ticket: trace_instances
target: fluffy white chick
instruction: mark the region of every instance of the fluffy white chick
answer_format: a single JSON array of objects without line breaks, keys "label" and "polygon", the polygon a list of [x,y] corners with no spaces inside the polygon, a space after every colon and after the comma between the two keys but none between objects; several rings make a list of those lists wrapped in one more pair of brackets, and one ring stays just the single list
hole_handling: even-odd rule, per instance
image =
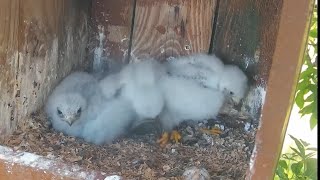
[{"label": "fluffy white chick", "polygon": [[168,60],[165,64],[167,70],[171,75],[185,78],[186,79],[191,79],[195,80],[203,85],[214,88],[218,89],[219,76],[216,76],[219,74],[223,71],[224,65],[222,61],[214,55],[202,54],[193,54],[195,55],[187,56],[183,56],[176,58],[168,59]]},{"label": "fluffy white chick", "polygon": [[245,95],[248,90],[248,78],[240,68],[234,65],[225,65],[223,70],[221,74],[220,73],[219,89],[221,90],[233,99],[234,102],[238,104],[242,98],[244,98]]},{"label": "fluffy white chick", "polygon": [[92,76],[85,72],[74,72],[68,76],[54,89],[52,93],[48,98],[45,108],[48,118],[52,125],[54,129],[68,135],[79,137],[81,136],[83,126],[89,116],[94,116],[96,112],[98,112],[97,108],[99,104],[103,99],[100,95],[101,93],[98,87],[98,83],[96,79]]},{"label": "fluffy white chick", "polygon": [[161,92],[158,86],[158,82],[161,77],[165,74],[165,69],[160,63],[153,59],[147,59],[135,63],[131,63],[124,67],[120,73],[121,95],[126,98],[130,101],[137,114],[141,119],[154,118],[161,112],[164,104],[164,100]]},{"label": "fluffy white chick", "polygon": [[198,54],[190,56],[182,57],[170,60],[165,64],[170,74],[174,76],[183,77],[187,79],[192,79],[205,86],[210,88],[217,89],[224,92],[227,96],[233,98],[234,102],[239,103],[244,96],[248,88],[248,80],[244,72],[240,70],[240,68],[234,65],[224,65],[222,61],[214,55]]},{"label": "fluffy white chick", "polygon": [[159,117],[162,126],[165,131],[170,131],[176,126],[183,121],[188,120],[200,121],[212,118],[215,118],[224,102],[225,97],[222,91],[213,89],[207,88],[194,81],[180,77],[171,76],[167,76],[161,80],[160,85],[162,91],[164,96],[165,102],[165,106]]},{"label": "fluffy white chick", "polygon": [[132,105],[126,99],[119,97],[114,98],[110,99],[103,104],[103,109],[96,118],[87,122],[84,127],[82,135],[85,141],[100,145],[107,143],[111,143],[113,140],[127,132],[130,126],[134,121],[136,117],[135,111],[132,109]]},{"label": "fluffy white chick", "polygon": [[120,83],[120,74],[118,73],[113,73],[115,74],[111,74],[105,77],[101,80],[99,81],[99,85],[104,96],[108,99],[110,99],[114,97],[115,96],[120,93],[122,85]]}]

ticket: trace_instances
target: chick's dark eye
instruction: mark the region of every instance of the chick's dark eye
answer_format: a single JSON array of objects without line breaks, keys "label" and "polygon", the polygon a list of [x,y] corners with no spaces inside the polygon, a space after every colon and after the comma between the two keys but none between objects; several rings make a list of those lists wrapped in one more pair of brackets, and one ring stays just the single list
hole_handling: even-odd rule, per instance
[{"label": "chick's dark eye", "polygon": [[231,92],[230,91],[230,95],[233,95],[235,93]]},{"label": "chick's dark eye", "polygon": [[62,113],[58,108],[57,110],[58,114],[61,115],[62,115]]},{"label": "chick's dark eye", "polygon": [[77,112],[79,114],[80,114],[82,110],[81,109],[80,107]]}]

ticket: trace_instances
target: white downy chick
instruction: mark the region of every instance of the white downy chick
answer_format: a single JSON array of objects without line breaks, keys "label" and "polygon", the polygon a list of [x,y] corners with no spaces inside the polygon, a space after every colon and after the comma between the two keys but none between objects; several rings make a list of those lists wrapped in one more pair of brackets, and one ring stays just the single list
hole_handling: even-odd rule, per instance
[{"label": "white downy chick", "polygon": [[119,73],[114,73],[116,74],[111,74],[105,77],[101,80],[99,81],[99,85],[103,94],[106,98],[106,99],[110,99],[112,98],[121,90],[120,77]]},{"label": "white downy chick", "polygon": [[160,122],[164,130],[169,131],[183,121],[188,120],[200,121],[209,119],[215,117],[218,113],[220,109],[224,102],[225,97],[223,93],[217,89],[213,89],[207,88],[194,81],[180,77],[170,76],[161,79],[160,86],[162,91],[165,99],[165,104],[164,108],[159,117]]},{"label": "white downy chick", "polygon": [[243,99],[245,95],[248,90],[248,79],[247,77],[240,68],[234,65],[225,65],[225,66],[221,75],[220,74],[219,88],[225,92],[227,96],[230,96],[234,102],[238,104],[239,103],[241,99]]},{"label": "white downy chick", "polygon": [[168,60],[165,64],[167,70],[171,75],[185,78],[186,79],[192,79],[204,85],[209,87],[218,89],[219,76],[216,76],[219,74],[223,71],[224,65],[222,61],[214,55],[200,54],[193,54],[195,55],[187,56],[180,56],[182,57],[168,59]]},{"label": "white downy chick", "polygon": [[49,119],[54,129],[68,135],[80,137],[84,123],[87,121],[87,117],[94,117],[98,111],[97,107],[99,107],[99,105],[103,100],[100,89],[99,89],[97,80],[92,76],[85,72],[74,72],[68,76],[56,87],[48,98],[48,100],[45,106],[45,110]]},{"label": "white downy chick", "polygon": [[205,86],[214,89],[218,89],[224,92],[227,96],[232,98],[234,102],[238,104],[245,94],[248,88],[248,81],[246,75],[237,66],[233,65],[224,65],[220,59],[214,55],[200,54],[190,56],[177,58],[170,60],[165,64],[170,74],[174,76],[183,77],[187,79],[192,79]]},{"label": "white downy chick", "polygon": [[161,77],[165,74],[165,69],[160,63],[155,60],[151,59],[146,59],[140,62],[131,63],[124,67],[120,73],[121,95],[126,98],[130,101],[137,114],[141,119],[154,118],[161,112],[164,104],[164,100],[160,90],[158,86],[158,82]]},{"label": "white downy chick", "polygon": [[110,143],[117,138],[127,132],[131,124],[135,121],[136,117],[135,111],[132,108],[131,103],[127,100],[123,98],[119,97],[114,98],[110,99],[103,104],[103,108],[99,114],[96,118],[87,122],[84,127],[82,135],[85,141],[100,145],[107,143]]}]

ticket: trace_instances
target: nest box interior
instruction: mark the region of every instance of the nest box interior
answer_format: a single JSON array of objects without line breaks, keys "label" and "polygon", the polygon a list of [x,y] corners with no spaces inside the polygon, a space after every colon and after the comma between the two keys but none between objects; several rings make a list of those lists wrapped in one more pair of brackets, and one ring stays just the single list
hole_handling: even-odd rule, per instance
[{"label": "nest box interior", "polygon": [[[90,178],[94,179],[103,178],[110,174],[117,174],[125,178],[142,179],[172,178],[181,177],[184,169],[193,166],[206,168],[211,178],[234,179],[249,177],[272,177],[283,138],[290,109],[298,70],[301,65],[301,58],[313,2],[305,0],[273,0],[269,1],[259,0],[255,1],[247,0],[129,0],[53,0],[49,1],[35,0],[5,0],[0,2],[0,133],[1,140],[0,153],[0,178],[18,177],[21,169],[25,178],[38,177],[48,178],[55,177],[82,179]],[[200,134],[196,143],[174,144],[164,149],[159,148],[155,142],[157,137],[151,134],[129,138],[123,138],[110,145],[102,146],[94,146],[74,138],[65,136],[49,129],[45,123],[46,119],[41,110],[53,88],[72,71],[79,70],[91,71],[98,68],[111,72],[125,64],[151,57],[161,61],[171,57],[186,56],[195,53],[214,53],[227,64],[235,64],[245,72],[250,82],[250,89],[241,109],[247,113],[251,121],[238,119],[224,125],[228,132],[222,137],[213,137]],[[202,145],[200,140],[207,141]],[[181,126],[186,129],[190,127]]]}]

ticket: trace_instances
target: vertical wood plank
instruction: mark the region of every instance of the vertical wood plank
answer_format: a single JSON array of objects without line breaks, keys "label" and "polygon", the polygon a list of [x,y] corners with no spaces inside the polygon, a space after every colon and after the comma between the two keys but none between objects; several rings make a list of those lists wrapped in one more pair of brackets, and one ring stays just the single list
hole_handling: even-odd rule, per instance
[{"label": "vertical wood plank", "polygon": [[13,26],[10,24],[3,26],[16,34],[10,36],[9,31],[1,32],[1,36],[6,37],[15,38],[7,42],[1,44],[9,44],[12,40],[16,45],[12,49],[16,54],[12,59],[8,54],[2,66],[6,67],[6,71],[1,71],[0,73],[6,75],[0,78],[3,82],[6,76],[6,81],[12,83],[8,90],[9,94],[1,95],[1,105],[7,109],[2,110],[0,123],[6,125],[0,127],[2,135],[9,133],[15,128],[17,123],[22,120],[28,115],[41,107],[45,101],[52,88],[66,75],[72,70],[87,67],[89,62],[85,56],[86,52],[85,48],[88,40],[87,19],[89,0],[79,2],[75,0],[69,1],[54,0],[50,1],[32,0],[27,0],[13,1],[5,0],[0,3],[11,2],[16,2],[16,7],[0,6],[11,10],[5,10],[6,13],[19,12],[18,16],[11,23],[17,21],[17,25]]},{"label": "vertical wood plank", "polygon": [[137,0],[134,24],[131,56],[133,61],[143,58],[153,57],[159,60],[163,60],[169,57],[192,54],[193,53],[208,52],[210,44],[210,40],[212,32],[212,26],[216,0],[165,0],[161,1],[153,0]]},{"label": "vertical wood plank", "polygon": [[246,108],[257,121],[260,117],[261,112],[261,108],[264,102],[265,93],[271,65],[272,63],[272,57],[274,52],[283,0],[263,1],[265,0],[240,0],[236,1],[230,0],[220,1],[213,43],[213,52],[227,63],[238,65],[241,69],[245,71],[248,76],[252,86],[250,88],[247,99],[245,100],[243,108]]},{"label": "vertical wood plank", "polygon": [[14,108],[14,84],[15,86],[14,77],[15,67],[13,63],[18,60],[18,39],[19,13],[19,0],[5,0],[0,2],[0,137],[4,136],[4,135],[9,133],[11,128],[11,121],[13,118],[15,109]]},{"label": "vertical wood plank", "polygon": [[[130,41],[131,37],[131,32],[132,20],[134,5],[134,0],[93,0],[91,12],[92,16],[92,22],[93,34],[91,34],[90,43],[90,58],[96,61],[102,61],[98,66],[103,66],[103,64],[107,64],[110,71],[119,68],[112,65],[117,64],[125,64],[128,60],[128,54]],[[109,62],[108,60],[112,61],[114,62]]]},{"label": "vertical wood plank", "polygon": [[263,1],[265,0],[239,0],[235,1],[231,0],[220,1],[216,27],[213,43],[214,52],[226,62],[239,65],[252,79],[255,84],[266,84],[272,62],[272,56],[274,51],[280,17],[279,15],[281,11],[283,0]]},{"label": "vertical wood plank", "polygon": [[313,10],[314,0],[284,0],[281,15],[278,33],[276,37],[276,42],[272,58],[272,64],[268,81],[266,100],[263,109],[260,126],[256,136],[256,144],[254,152],[252,156],[250,170],[247,175],[247,179],[273,179],[282,147],[290,114],[294,101],[296,87],[302,64],[307,41],[312,12]]}]

